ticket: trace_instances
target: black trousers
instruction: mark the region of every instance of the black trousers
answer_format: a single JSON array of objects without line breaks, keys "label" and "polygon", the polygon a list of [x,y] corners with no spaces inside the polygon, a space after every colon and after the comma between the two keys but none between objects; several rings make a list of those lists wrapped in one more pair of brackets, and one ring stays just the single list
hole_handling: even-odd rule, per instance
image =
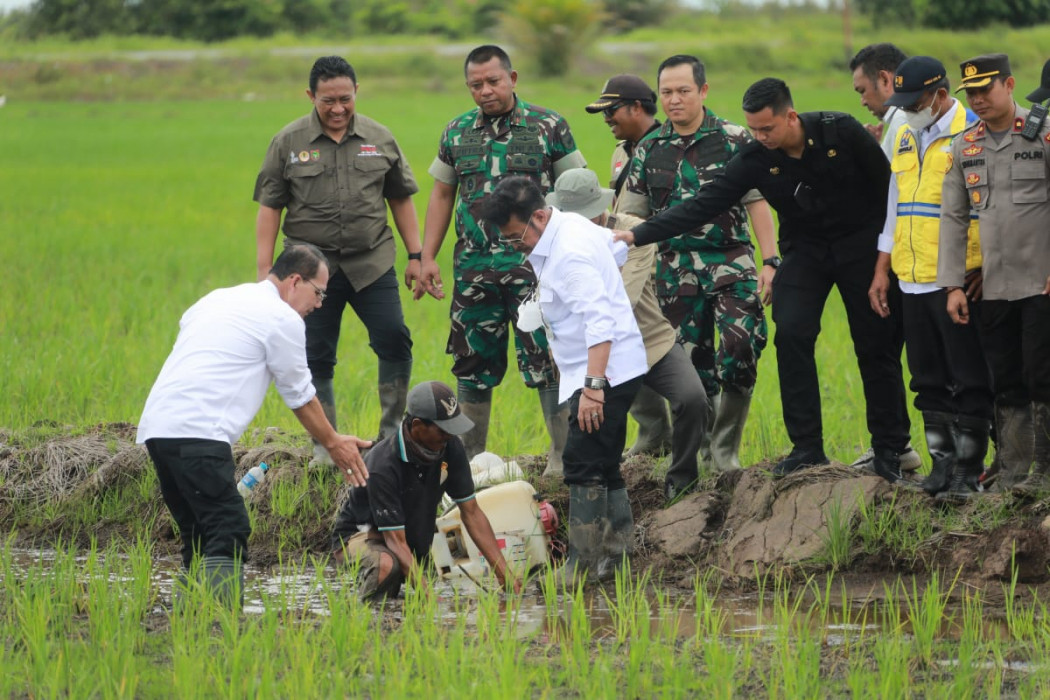
[{"label": "black trousers", "polygon": [[374,282],[361,290],[356,290],[340,269],[335,268],[330,275],[324,303],[305,318],[307,362],[314,378],[321,379],[333,379],[343,313],[346,305],[350,305],[367,330],[370,346],[379,360],[397,363],[412,361],[410,333],[405,323],[399,295],[398,280],[393,267]]},{"label": "black trousers", "polygon": [[921,411],[936,411],[991,420],[993,416],[993,398],[988,367],[982,349],[978,331],[974,324],[961,325],[953,323],[946,310],[946,295],[942,290],[919,294],[902,294],[905,346],[909,368],[912,376],[910,387],[915,394],[914,406]]},{"label": "black trousers", "polygon": [[643,377],[638,377],[604,391],[605,403],[603,407],[604,420],[597,432],[587,433],[579,427],[578,417],[579,403],[582,389],[576,391],[569,399],[569,431],[563,454],[564,482],[571,485],[604,485],[610,490],[624,488],[625,482],[619,469],[626,440],[628,411],[643,381]]},{"label": "black trousers", "polygon": [[238,492],[234,478],[235,465],[230,444],[220,441],[184,438],[154,438],[146,441],[147,450],[154,464],[163,498],[180,531],[182,539],[182,557],[184,566],[188,569],[194,556],[224,556],[247,561],[247,543],[251,530],[249,517],[243,499]]},{"label": "black trousers", "polygon": [[891,316],[884,320],[871,310],[867,296],[877,257],[877,250],[873,240],[869,252],[858,252],[855,245],[838,252],[832,244],[825,248],[798,248],[787,251],[774,279],[772,307],[784,423],[792,443],[798,448],[811,448],[823,445],[820,393],[815,356],[815,345],[825,304],[833,286],[837,287],[843,302],[865,395],[867,425],[874,448],[888,448],[900,452],[909,440],[909,424],[900,358],[903,344],[899,289],[895,279],[891,279]]},{"label": "black trousers", "polygon": [[1031,401],[1050,402],[1050,296],[1038,295],[1015,301],[985,300],[980,301],[976,319],[984,351],[992,373],[992,385],[996,401],[1004,405],[1025,406]]}]

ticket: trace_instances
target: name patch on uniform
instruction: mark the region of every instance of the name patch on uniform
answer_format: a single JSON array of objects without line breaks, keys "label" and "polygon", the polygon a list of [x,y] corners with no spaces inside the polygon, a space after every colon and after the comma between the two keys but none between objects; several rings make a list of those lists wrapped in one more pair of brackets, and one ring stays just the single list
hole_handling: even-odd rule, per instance
[{"label": "name patch on uniform", "polygon": [[357,155],[367,157],[377,157],[382,155],[378,150],[377,146],[369,144],[362,144]]},{"label": "name patch on uniform", "polygon": [[966,156],[972,156],[977,155],[983,152],[983,147],[975,144],[962,149],[962,154]]},{"label": "name patch on uniform", "polygon": [[1014,160],[1041,160],[1045,157],[1041,149],[1036,151],[1022,152],[1018,152],[1014,154]]},{"label": "name patch on uniform", "polygon": [[975,185],[980,182],[981,178],[977,173],[969,173],[966,177],[966,183],[971,186]]},{"label": "name patch on uniform", "polygon": [[973,159],[968,159],[961,162],[962,168],[969,168],[983,166],[987,163],[984,158],[975,158]]}]

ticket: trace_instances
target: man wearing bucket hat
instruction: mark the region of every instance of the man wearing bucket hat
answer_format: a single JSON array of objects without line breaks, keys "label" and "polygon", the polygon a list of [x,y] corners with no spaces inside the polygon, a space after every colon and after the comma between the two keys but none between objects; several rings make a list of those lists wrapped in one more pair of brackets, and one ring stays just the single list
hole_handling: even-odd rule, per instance
[{"label": "man wearing bucket hat", "polygon": [[[739,449],[757,377],[758,359],[766,344],[767,328],[763,305],[770,300],[772,280],[778,263],[772,213],[760,193],[750,191],[706,225],[685,225],[674,239],[659,243],[655,276],[656,290],[664,314],[677,330],[680,341],[694,346],[690,356],[713,406],[710,460],[716,471],[740,468]],[[676,55],[665,59],[658,68],[658,92],[668,122],[639,143],[616,212],[647,219],[699,195],[724,169],[728,160],[752,139],[745,129],[718,117],[705,104],[708,88],[704,63],[694,56]],[[749,220],[762,253],[763,264],[757,270]]]},{"label": "man wearing bucket hat", "polygon": [[[569,488],[568,551],[562,581],[589,574],[600,579],[611,574],[630,551],[634,535],[633,520],[620,464],[626,436],[628,410],[647,370],[645,348],[617,267],[626,260],[626,245],[612,245],[609,231],[576,214],[548,206],[539,187],[528,177],[518,176],[503,179],[480,204],[479,215],[517,249],[525,253],[536,274],[539,315],[549,339],[550,349],[561,376],[559,400],[569,405],[569,434],[563,455],[564,479]],[[591,215],[609,204],[612,194],[605,190],[595,203],[584,208]],[[518,322],[522,321],[530,304],[522,304]]]},{"label": "man wearing bucket hat", "polygon": [[[918,55],[902,61],[894,76],[894,92],[885,103],[900,110],[907,122],[894,136],[885,224],[878,240],[879,255],[868,297],[873,311],[884,319],[890,316],[889,293],[892,284],[900,285],[904,336],[915,406],[923,415],[926,440],[933,467],[921,486],[932,495],[942,493],[951,498],[966,498],[973,492],[966,482],[982,474],[992,416],[992,399],[987,367],[975,328],[952,323],[944,311],[945,296],[936,282],[940,203],[944,176],[951,165],[949,143],[977,117],[950,95],[946,69],[939,59]],[[979,274],[981,262],[976,217],[969,222],[966,268],[969,275]],[[893,463],[874,462],[877,473],[893,483],[902,478],[901,468],[886,470]]]},{"label": "man wearing bucket hat", "polygon": [[[601,114],[617,141],[611,159],[611,175],[610,186],[614,192],[613,213],[617,212],[621,194],[629,170],[628,165],[636,147],[643,137],[660,127],[660,123],[655,117],[657,110],[656,95],[645,81],[636,75],[622,74],[608,79],[597,100],[584,107],[589,114]],[[628,456],[643,454],[658,456],[672,451],[672,431],[665,399],[643,384],[629,412],[638,424],[638,434],[635,442],[627,452]],[[637,305],[642,286],[652,287],[655,300],[655,288],[652,278],[652,270],[655,264],[655,249],[641,249],[642,255],[632,251],[622,271],[627,290],[633,304]],[[651,365],[660,358],[660,350],[647,339],[647,351]],[[673,327],[670,341],[674,342]]]},{"label": "man wearing bucket hat", "polygon": [[367,485],[353,488],[337,514],[332,539],[333,556],[338,562],[360,559],[358,594],[362,599],[396,597],[403,582],[407,580],[416,588],[424,583],[420,563],[428,556],[433,540],[436,513],[443,494],[447,494],[459,507],[467,532],[485,557],[501,585],[520,591],[520,582],[510,570],[496,540],[489,520],[477,504],[471,471],[460,436],[475,426],[462,411],[455,395],[447,385],[435,380],[417,384],[408,394],[405,415],[396,434],[378,443],[365,457],[370,472]]},{"label": "man wearing bucket hat", "polygon": [[[675,340],[675,332],[660,310],[651,277],[652,247],[633,247],[621,273],[645,347],[649,370],[643,380],[643,386],[648,387],[661,403],[666,400],[670,403],[673,416],[671,461],[665,481],[665,496],[670,500],[692,487],[698,478],[697,454],[706,428],[708,407],[704,387],[683,348]],[[630,225],[622,216],[607,212],[614,191],[601,188],[596,173],[586,169],[574,169],[565,172],[556,182],[554,191],[546,196],[547,203],[565,212],[577,213],[606,228]],[[610,510],[619,495],[609,491]]]},{"label": "man wearing bucket hat", "polygon": [[[1030,131],[1025,129],[1029,110],[1015,103],[1013,96],[1015,83],[1006,54],[987,54],[961,63],[962,80],[959,90],[965,90],[968,104],[980,119],[952,142],[951,168],[945,176],[942,197],[937,283],[947,290],[947,311],[955,323],[976,325],[991,372],[1003,480],[1022,479],[1012,487],[1015,493],[1027,496],[1050,488],[1050,259],[1050,247],[1047,243],[1047,222],[1050,218],[1050,127],[1045,123]],[[970,220],[975,213],[980,219],[980,247],[983,260],[983,290],[979,303],[968,297],[965,289]]]}]

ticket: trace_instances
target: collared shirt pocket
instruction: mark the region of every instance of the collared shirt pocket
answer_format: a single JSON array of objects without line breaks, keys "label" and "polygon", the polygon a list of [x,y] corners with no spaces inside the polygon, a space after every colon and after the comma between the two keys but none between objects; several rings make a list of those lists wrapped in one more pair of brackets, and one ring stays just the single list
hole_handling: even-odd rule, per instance
[{"label": "collared shirt pocket", "polygon": [[1018,161],[1011,164],[1011,195],[1013,204],[1025,204],[1046,202],[1048,198],[1048,185],[1045,164],[1041,160],[1037,161]]},{"label": "collared shirt pocket", "polygon": [[301,163],[289,165],[287,175],[294,199],[303,203],[316,205],[325,204],[331,195],[331,178],[325,177],[325,169],[323,163]]},{"label": "collared shirt pocket", "polygon": [[460,186],[464,194],[470,194],[482,189],[484,182],[486,160],[481,155],[469,155],[456,158],[455,168]]},{"label": "collared shirt pocket", "polygon": [[351,173],[350,191],[357,196],[381,199],[383,186],[386,174],[391,168],[389,161],[383,156],[367,156],[357,155],[352,159],[353,169]]},{"label": "collared shirt pocket", "polygon": [[982,210],[987,208],[989,191],[987,166],[978,166],[964,169],[963,177],[969,199],[970,207],[974,210]]}]

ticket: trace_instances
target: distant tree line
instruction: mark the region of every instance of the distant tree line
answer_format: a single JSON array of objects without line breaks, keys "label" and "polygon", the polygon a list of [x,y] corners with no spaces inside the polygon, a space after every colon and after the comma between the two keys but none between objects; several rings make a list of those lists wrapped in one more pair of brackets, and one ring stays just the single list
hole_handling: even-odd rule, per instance
[{"label": "distant tree line", "polygon": [[1015,27],[1026,27],[1050,21],[1050,0],[853,0],[859,12],[872,16],[876,26],[905,24],[947,29],[976,29],[992,24],[1003,24]]},{"label": "distant tree line", "polygon": [[239,36],[265,37],[280,32],[321,34],[336,37],[365,36],[373,34],[429,34],[455,38],[486,33],[499,23],[504,12],[542,5],[558,13],[562,5],[577,10],[584,4],[605,30],[617,31],[659,22],[664,16],[663,11],[675,5],[675,0],[507,0],[35,0],[26,10],[11,12],[4,23],[15,28],[17,35],[31,39],[47,35],[62,35],[74,39],[87,39],[102,35],[155,35],[214,42]]}]

